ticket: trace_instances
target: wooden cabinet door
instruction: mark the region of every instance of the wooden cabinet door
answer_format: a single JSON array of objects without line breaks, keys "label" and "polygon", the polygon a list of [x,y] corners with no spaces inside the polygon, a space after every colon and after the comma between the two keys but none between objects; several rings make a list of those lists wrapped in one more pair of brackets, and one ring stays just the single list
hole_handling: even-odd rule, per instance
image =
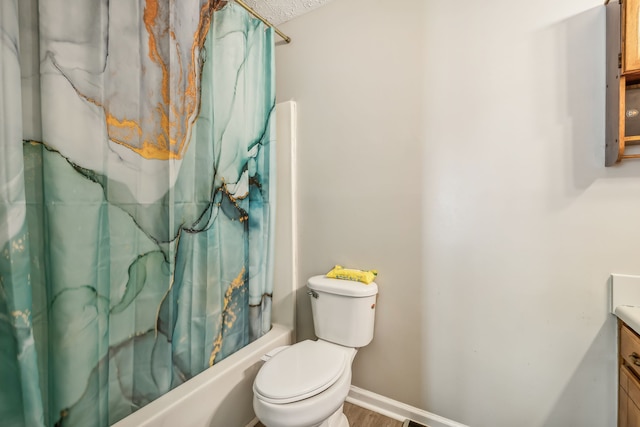
[{"label": "wooden cabinet door", "polygon": [[623,0],[622,17],[622,68],[623,74],[626,74],[640,71],[640,36],[639,32],[640,28],[640,0]]},{"label": "wooden cabinet door", "polygon": [[[622,363],[619,367],[619,384],[618,407],[618,427],[628,427],[628,415],[629,397],[628,393],[629,381],[629,374],[626,367]],[[621,336],[621,342],[625,339]]]},{"label": "wooden cabinet door", "polygon": [[640,382],[632,373],[628,372],[626,366],[620,366],[620,373],[619,400],[619,414],[618,423],[619,427],[640,427]]},{"label": "wooden cabinet door", "polygon": [[628,411],[628,396],[621,386],[619,389],[618,416],[618,427],[627,427]]},{"label": "wooden cabinet door", "polygon": [[640,410],[630,399],[628,403],[627,414],[627,423],[626,427],[640,427]]}]

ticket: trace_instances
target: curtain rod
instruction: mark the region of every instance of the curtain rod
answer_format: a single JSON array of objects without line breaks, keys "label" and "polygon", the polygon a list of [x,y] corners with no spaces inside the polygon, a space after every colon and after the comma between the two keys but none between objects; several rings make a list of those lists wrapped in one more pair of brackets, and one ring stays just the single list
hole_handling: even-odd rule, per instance
[{"label": "curtain rod", "polygon": [[241,0],[234,0],[235,2],[249,12],[249,13],[269,27],[273,28],[276,33],[282,38],[283,38],[286,43],[291,43],[291,38],[283,33],[275,26],[259,14],[253,9]]}]

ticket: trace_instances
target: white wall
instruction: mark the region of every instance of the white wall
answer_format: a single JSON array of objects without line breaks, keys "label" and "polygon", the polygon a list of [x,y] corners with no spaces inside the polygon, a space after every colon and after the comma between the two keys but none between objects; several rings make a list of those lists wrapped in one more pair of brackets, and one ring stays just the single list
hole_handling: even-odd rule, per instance
[{"label": "white wall", "polygon": [[[278,100],[296,99],[298,107],[300,287],[309,276],[327,271],[336,263],[359,268],[378,268],[381,289],[374,342],[360,351],[354,363],[354,385],[475,427],[577,426],[614,427],[616,410],[615,321],[607,312],[607,279],[610,272],[640,274],[640,160],[604,169],[604,9],[602,0],[457,0],[338,0],[281,26],[294,43],[277,47]],[[312,335],[310,308],[303,292],[298,298],[299,340]]]}]

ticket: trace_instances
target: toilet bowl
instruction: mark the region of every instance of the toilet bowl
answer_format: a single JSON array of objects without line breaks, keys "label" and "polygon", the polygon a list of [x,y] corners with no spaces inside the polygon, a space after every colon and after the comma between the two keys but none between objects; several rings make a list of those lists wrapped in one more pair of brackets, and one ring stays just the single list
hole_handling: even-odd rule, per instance
[{"label": "toilet bowl", "polygon": [[338,427],[349,426],[342,412],[342,407],[349,391],[351,380],[351,364],[357,350],[320,340],[314,341],[306,340],[289,347],[270,358],[260,370],[254,383],[254,399],[253,404],[256,415],[267,427]]},{"label": "toilet bowl", "polygon": [[308,286],[314,320],[314,328],[318,339],[299,342],[269,357],[259,371],[253,385],[253,406],[257,417],[266,427],[348,427],[349,423],[343,413],[343,404],[348,394],[351,382],[351,365],[359,348],[368,344],[372,340],[377,291],[376,283],[368,285],[350,281],[316,276],[309,279]]}]

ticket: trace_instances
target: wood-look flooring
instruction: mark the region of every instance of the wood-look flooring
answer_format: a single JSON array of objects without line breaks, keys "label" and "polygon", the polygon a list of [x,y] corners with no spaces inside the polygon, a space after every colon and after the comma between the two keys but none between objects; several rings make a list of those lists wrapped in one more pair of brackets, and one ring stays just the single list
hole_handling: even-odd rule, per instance
[{"label": "wood-look flooring", "polygon": [[[344,412],[349,422],[350,427],[402,427],[402,422],[390,418],[377,413],[352,404],[345,401],[344,408]],[[255,427],[265,427],[262,423],[258,422]]]}]

